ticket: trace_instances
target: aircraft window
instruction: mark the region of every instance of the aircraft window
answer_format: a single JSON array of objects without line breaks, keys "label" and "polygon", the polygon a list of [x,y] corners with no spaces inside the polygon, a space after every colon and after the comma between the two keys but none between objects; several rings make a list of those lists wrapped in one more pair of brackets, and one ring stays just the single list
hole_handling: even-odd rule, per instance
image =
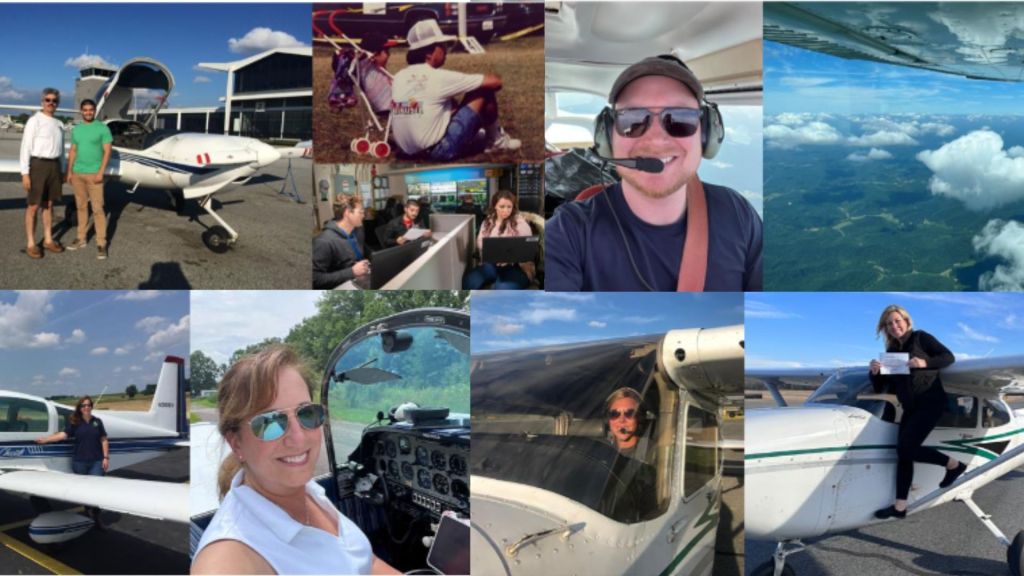
[{"label": "aircraft window", "polygon": [[43,402],[28,399],[8,397],[10,398],[0,398],[0,432],[46,432],[48,428],[48,412]]},{"label": "aircraft window", "polygon": [[685,466],[684,471],[684,498],[688,498],[703,487],[715,477],[717,469],[716,451],[718,439],[718,423],[714,414],[691,405],[687,410]]},{"label": "aircraft window", "polygon": [[985,428],[993,428],[1006,425],[1010,423],[1010,415],[1003,403],[995,400],[985,399],[982,415],[982,426]]},{"label": "aircraft window", "polygon": [[57,410],[58,419],[57,430],[62,431],[67,427],[68,420],[73,412],[72,410],[66,408],[62,408],[58,407]]},{"label": "aircraft window", "polygon": [[947,408],[937,424],[938,427],[962,428],[975,428],[977,423],[978,407],[976,398],[972,396],[966,396],[949,393],[947,393]]},{"label": "aircraft window", "polygon": [[[361,430],[375,421],[378,412],[388,413],[390,409],[410,401],[421,407],[447,407],[451,414],[469,414],[469,363],[468,346],[463,346],[464,335],[448,329],[429,327],[400,328],[390,336],[374,333],[352,344],[336,363],[330,385],[328,402],[335,458],[338,463],[346,463],[361,441]],[[393,457],[400,448],[394,444],[388,444],[383,448]]]},{"label": "aircraft window", "polygon": [[866,369],[848,369],[839,370],[827,379],[807,400],[808,403],[828,403],[850,405],[856,405],[858,395],[872,393],[873,389]]},{"label": "aircraft window", "polygon": [[[674,387],[669,393],[656,386],[658,338],[642,337],[561,348],[551,351],[522,353],[518,351],[474,357],[472,378],[473,442],[469,465],[471,474],[531,486],[563,496],[619,522],[634,523],[649,520],[665,513],[671,493],[671,474],[660,474],[660,470],[669,470],[674,456],[670,440],[663,447],[658,439],[674,437],[675,429],[674,406],[681,405]],[[623,386],[641,393],[642,403],[635,419],[621,416],[611,423],[606,412],[606,398]],[[615,440],[634,430],[636,444],[628,447],[628,440]],[[614,432],[610,424],[620,425],[620,433]]]}]

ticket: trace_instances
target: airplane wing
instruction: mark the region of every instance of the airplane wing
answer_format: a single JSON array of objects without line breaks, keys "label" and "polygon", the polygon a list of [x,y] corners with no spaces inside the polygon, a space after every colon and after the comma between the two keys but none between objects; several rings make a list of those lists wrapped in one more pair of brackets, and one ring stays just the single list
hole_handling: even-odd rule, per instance
[{"label": "airplane wing", "polygon": [[[0,104],[0,110],[14,110],[36,112],[42,108],[39,104],[29,105],[8,105]],[[77,114],[79,110],[63,108],[57,108],[56,111],[60,113]]]},{"label": "airplane wing", "polygon": [[764,39],[839,57],[919,68],[976,79],[1012,82],[1024,81],[1024,63],[1019,55],[1024,46],[1024,34],[1019,33],[1018,20],[1024,16],[1018,6],[998,3],[915,2],[872,5],[838,2],[798,3],[772,2],[764,5]]},{"label": "airplane wing", "polygon": [[189,483],[173,483],[111,477],[74,475],[61,472],[19,470],[0,474],[0,489],[18,493],[85,505],[142,517],[185,523],[189,522],[188,511]]},{"label": "airplane wing", "polygon": [[974,359],[959,361],[941,372],[943,385],[947,388],[954,388],[980,395],[1013,394],[1024,394],[1024,355]]},{"label": "airplane wing", "polygon": [[745,385],[759,384],[764,386],[771,394],[776,404],[781,407],[785,407],[789,405],[780,393],[780,388],[794,388],[806,390],[813,390],[817,388],[830,376],[835,372],[836,368],[794,368],[790,369],[751,369],[745,371]]}]

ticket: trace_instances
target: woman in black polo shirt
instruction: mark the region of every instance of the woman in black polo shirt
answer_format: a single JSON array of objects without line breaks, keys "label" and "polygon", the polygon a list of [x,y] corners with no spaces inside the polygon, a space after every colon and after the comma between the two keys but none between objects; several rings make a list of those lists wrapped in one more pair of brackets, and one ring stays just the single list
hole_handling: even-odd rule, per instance
[{"label": "woman in black polo shirt", "polygon": [[[75,474],[103,476],[109,467],[109,446],[107,434],[102,421],[92,415],[93,399],[86,395],[77,402],[75,412],[71,414],[63,431],[36,440],[38,444],[43,444],[73,439],[72,470]],[[90,508],[90,513],[98,524],[100,512],[98,508]]]}]

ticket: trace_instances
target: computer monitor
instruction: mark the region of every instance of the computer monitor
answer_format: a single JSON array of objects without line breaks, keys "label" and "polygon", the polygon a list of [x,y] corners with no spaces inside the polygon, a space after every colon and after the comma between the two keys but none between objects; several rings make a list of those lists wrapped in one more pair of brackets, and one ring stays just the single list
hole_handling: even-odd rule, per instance
[{"label": "computer monitor", "polygon": [[539,236],[522,236],[518,237],[488,237],[483,239],[483,250],[482,257],[483,261],[496,264],[505,263],[530,262],[535,259],[539,249]]},{"label": "computer monitor", "polygon": [[427,557],[427,564],[441,575],[461,575],[470,573],[470,528],[468,524],[447,516],[442,516],[437,532]]},{"label": "computer monitor", "polygon": [[413,262],[429,248],[430,244],[423,238],[411,241],[395,247],[371,253],[370,257],[371,271],[371,289],[380,289],[395,276]]}]

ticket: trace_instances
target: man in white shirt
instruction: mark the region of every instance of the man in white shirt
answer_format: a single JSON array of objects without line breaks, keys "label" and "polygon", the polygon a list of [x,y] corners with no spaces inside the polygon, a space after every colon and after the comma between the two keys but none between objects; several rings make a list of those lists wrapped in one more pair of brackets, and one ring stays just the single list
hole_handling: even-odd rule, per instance
[{"label": "man in white shirt", "polygon": [[27,193],[27,207],[25,215],[25,226],[27,241],[26,253],[33,259],[43,258],[43,250],[35,243],[35,230],[36,214],[42,205],[42,212],[44,240],[42,247],[54,253],[63,252],[64,248],[52,238],[53,202],[62,196],[62,185],[61,160],[64,154],[63,124],[53,116],[60,102],[60,92],[53,88],[45,88],[42,93],[42,110],[26,121],[20,152],[20,168],[23,186]]},{"label": "man in white shirt", "polygon": [[[465,74],[443,69],[449,45],[456,37],[443,34],[435,20],[423,20],[413,25],[407,36],[409,50],[406,57],[409,66],[395,75],[392,91],[392,132],[396,145],[407,155],[442,162],[449,162],[481,151],[518,150],[522,142],[510,137],[499,125],[496,93],[502,88],[502,80],[497,74]],[[485,128],[486,138],[480,141],[477,136],[481,127]],[[455,101],[454,96],[465,93],[460,104]]]}]

